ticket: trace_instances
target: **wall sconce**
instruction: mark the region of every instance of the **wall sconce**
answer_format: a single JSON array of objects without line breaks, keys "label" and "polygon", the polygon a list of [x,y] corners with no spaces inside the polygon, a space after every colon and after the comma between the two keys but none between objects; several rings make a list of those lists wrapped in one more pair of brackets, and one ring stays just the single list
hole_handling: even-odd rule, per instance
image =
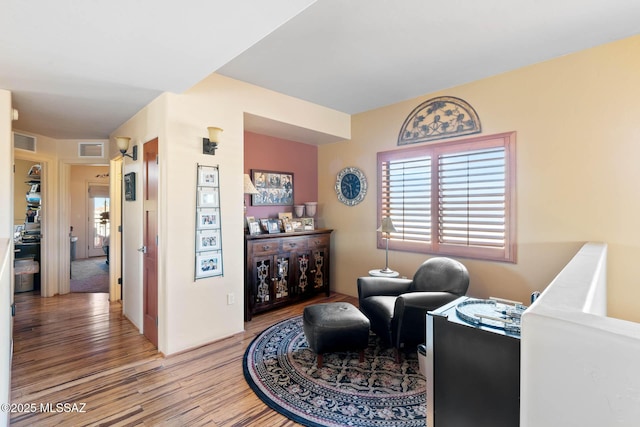
[{"label": "wall sconce", "polygon": [[215,155],[215,150],[217,149],[221,134],[223,131],[223,129],[216,127],[208,127],[209,138],[203,138],[203,154]]},{"label": "wall sconce", "polygon": [[137,145],[134,145],[132,149],[132,154],[127,154],[131,138],[127,137],[115,137],[118,148],[123,157],[129,157],[133,159],[133,161],[137,161]]},{"label": "wall sconce", "polygon": [[376,230],[381,232],[386,235],[385,240],[386,238],[386,259],[385,268],[380,270],[379,272],[386,275],[395,273],[395,271],[391,270],[388,265],[388,248],[390,233],[397,231],[390,217],[387,216],[383,218],[381,226]]}]

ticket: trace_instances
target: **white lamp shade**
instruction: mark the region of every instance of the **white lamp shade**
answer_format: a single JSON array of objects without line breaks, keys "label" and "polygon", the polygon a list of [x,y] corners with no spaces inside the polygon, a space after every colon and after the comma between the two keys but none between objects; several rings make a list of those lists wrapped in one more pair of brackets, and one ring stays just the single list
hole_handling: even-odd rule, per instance
[{"label": "white lamp shade", "polygon": [[258,191],[252,182],[249,175],[248,174],[244,174],[244,194],[256,194],[260,193]]},{"label": "white lamp shade", "polygon": [[381,226],[376,230],[384,233],[388,233],[395,232],[397,231],[393,224],[393,223],[390,217],[387,217],[383,218]]},{"label": "white lamp shade", "polygon": [[220,142],[221,134],[224,130],[218,127],[208,127],[209,137],[209,141],[211,142],[218,143]]},{"label": "white lamp shade", "polygon": [[115,137],[117,145],[118,148],[120,152],[124,153],[125,152],[129,149],[129,146],[131,138],[129,137],[125,137],[117,136],[119,137]]}]

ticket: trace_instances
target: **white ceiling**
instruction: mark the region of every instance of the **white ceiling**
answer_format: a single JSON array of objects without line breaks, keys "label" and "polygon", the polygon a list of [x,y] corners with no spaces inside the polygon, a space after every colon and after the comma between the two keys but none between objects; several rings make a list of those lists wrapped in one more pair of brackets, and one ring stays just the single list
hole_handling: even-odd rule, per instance
[{"label": "white ceiling", "polygon": [[20,119],[13,125],[18,129],[61,139],[104,138],[159,94],[166,91],[180,93],[215,72],[348,113],[358,113],[640,33],[640,0],[450,0],[437,2],[428,0],[351,0],[189,0],[182,2],[163,0],[112,0],[103,2],[80,0],[4,0],[0,17],[0,88],[12,90],[14,106],[20,110]]}]

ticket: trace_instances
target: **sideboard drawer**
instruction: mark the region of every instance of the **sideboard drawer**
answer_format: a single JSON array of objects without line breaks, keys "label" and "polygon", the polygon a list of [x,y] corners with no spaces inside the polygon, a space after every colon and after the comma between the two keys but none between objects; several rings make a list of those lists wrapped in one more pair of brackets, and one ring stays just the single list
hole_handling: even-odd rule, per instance
[{"label": "sideboard drawer", "polygon": [[302,237],[298,238],[286,238],[280,240],[280,247],[282,251],[303,251],[307,249],[307,243],[309,239],[306,237]]},{"label": "sideboard drawer", "polygon": [[280,247],[280,241],[276,239],[277,240],[261,241],[252,242],[248,245],[250,246],[250,250],[253,254],[258,255],[262,255],[278,253],[280,250],[279,245]]},{"label": "sideboard drawer", "polygon": [[313,249],[321,247],[328,247],[330,243],[330,238],[327,234],[322,236],[310,236],[307,240],[308,248]]}]

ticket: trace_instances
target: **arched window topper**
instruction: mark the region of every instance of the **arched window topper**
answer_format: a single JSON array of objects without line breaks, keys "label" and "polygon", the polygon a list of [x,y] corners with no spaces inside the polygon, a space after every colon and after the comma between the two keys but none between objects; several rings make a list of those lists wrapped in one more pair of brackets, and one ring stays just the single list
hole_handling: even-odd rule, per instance
[{"label": "arched window topper", "polygon": [[482,132],[479,118],[472,106],[460,98],[444,96],[430,99],[421,104],[412,111],[403,124],[398,137],[398,145],[403,145],[478,133]]}]

